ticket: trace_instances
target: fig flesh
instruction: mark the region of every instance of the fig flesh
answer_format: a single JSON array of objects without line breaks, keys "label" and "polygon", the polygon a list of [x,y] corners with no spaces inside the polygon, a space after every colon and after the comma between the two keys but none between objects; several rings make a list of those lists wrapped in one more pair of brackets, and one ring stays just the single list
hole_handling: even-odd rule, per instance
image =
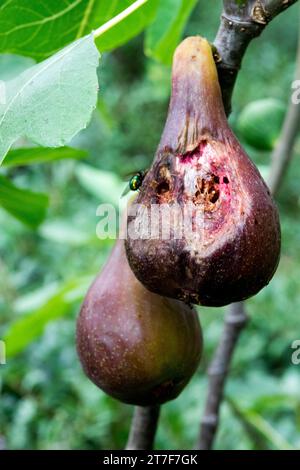
[{"label": "fig flesh", "polygon": [[[128,215],[128,230],[126,249],[130,266],[138,279],[150,290],[159,294],[192,303],[210,306],[221,306],[246,299],[261,290],[271,279],[277,267],[280,251],[280,227],[277,209],[266,185],[255,166],[246,154],[229,127],[223,105],[216,67],[210,44],[199,36],[185,39],[178,47],[174,56],[172,76],[172,93],[167,121],[154,161],[144,180],[136,201],[135,211]],[[145,218],[145,210],[149,216],[153,207],[160,208],[159,217]],[[168,228],[168,237],[162,234],[162,224]],[[169,212],[167,218],[164,211],[167,207]]]},{"label": "fig flesh", "polygon": [[77,349],[85,373],[94,383],[108,394],[126,403],[144,406],[159,404],[177,397],[190,379],[199,364],[202,348],[202,334],[197,312],[181,302],[159,296],[148,291],[134,276],[128,264],[123,241],[118,240],[107,263],[92,285],[84,301],[77,323]]}]

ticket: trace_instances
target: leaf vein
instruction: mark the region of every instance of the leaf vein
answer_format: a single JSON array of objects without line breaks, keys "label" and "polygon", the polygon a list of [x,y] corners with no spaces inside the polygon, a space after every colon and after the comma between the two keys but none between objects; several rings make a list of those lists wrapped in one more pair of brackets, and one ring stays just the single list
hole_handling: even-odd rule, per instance
[{"label": "leaf vein", "polygon": [[60,18],[79,5],[84,0],[74,0],[76,1],[68,6],[68,7],[53,15],[42,19],[43,20],[37,20],[29,23],[23,24],[16,26],[10,30],[0,33],[0,36],[6,36],[20,30],[29,28],[33,26],[42,25],[52,21],[54,21]]}]

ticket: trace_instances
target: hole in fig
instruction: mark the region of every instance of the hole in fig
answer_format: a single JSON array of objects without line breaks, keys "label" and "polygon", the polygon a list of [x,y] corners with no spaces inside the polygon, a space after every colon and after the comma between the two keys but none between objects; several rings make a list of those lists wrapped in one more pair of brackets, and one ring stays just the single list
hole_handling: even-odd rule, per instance
[{"label": "hole in fig", "polygon": [[220,192],[215,184],[218,184],[220,180],[218,176],[212,174],[209,179],[199,178],[197,182],[197,190],[194,197],[194,203],[198,204],[202,202],[205,203],[215,204],[218,200],[220,196]]},{"label": "hole in fig", "polygon": [[163,194],[169,191],[170,187],[169,189],[169,183],[166,181],[162,181],[164,182],[159,183],[157,187],[157,193],[159,194]]},{"label": "hole in fig", "polygon": [[204,179],[201,180],[200,191],[202,193],[204,193],[205,183]]},{"label": "hole in fig", "polygon": [[216,190],[210,197],[210,201],[213,203],[217,202],[217,201],[219,198],[219,191]]},{"label": "hole in fig", "polygon": [[229,180],[226,175],[225,177],[224,175],[223,179],[223,183],[228,184],[229,184]]}]

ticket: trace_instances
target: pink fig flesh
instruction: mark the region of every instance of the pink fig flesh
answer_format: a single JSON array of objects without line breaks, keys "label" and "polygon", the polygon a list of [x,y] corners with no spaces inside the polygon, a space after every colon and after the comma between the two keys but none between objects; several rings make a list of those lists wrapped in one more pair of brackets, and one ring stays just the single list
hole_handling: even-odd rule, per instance
[{"label": "pink fig flesh", "polygon": [[190,379],[199,364],[202,348],[202,332],[196,311],[181,302],[159,296],[150,292],[136,279],[128,265],[123,241],[118,241],[107,263],[92,285],[84,301],[77,323],[77,349],[84,371],[91,381],[111,396],[123,402],[142,406],[159,404],[177,397]]},{"label": "pink fig flesh", "polygon": [[[200,37],[191,37],[184,40],[175,52],[172,76],[172,93],[167,122],[152,166],[145,178],[136,202],[145,210],[155,206],[169,209],[169,220],[162,215],[154,224],[159,225],[158,231],[145,237],[140,234],[149,234],[149,220],[142,217],[144,212],[138,210],[128,217],[128,232],[126,247],[129,263],[137,278],[151,291],[188,302],[210,306],[221,306],[246,299],[260,291],[271,279],[278,264],[280,253],[280,229],[278,212],[268,189],[257,169],[245,152],[229,127],[223,106],[216,68],[209,43]],[[190,230],[184,230],[181,215],[186,207],[190,208]],[[169,238],[162,236],[162,218],[165,225],[169,223]]]}]

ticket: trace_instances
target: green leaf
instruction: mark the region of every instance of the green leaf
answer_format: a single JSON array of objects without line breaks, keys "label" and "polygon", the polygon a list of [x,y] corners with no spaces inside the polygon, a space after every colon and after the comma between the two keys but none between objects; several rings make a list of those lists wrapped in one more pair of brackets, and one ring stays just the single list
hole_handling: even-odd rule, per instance
[{"label": "green leaf", "polygon": [[3,162],[3,166],[9,167],[14,166],[21,166],[41,163],[45,163],[65,159],[81,159],[87,157],[87,153],[85,150],[77,149],[69,147],[54,148],[48,148],[34,147],[32,148],[24,148],[16,149],[9,151],[6,157]]},{"label": "green leaf", "polygon": [[99,60],[99,54],[94,44],[93,37],[90,35],[72,44],[47,60],[28,69],[16,78],[5,83],[5,104],[0,104],[0,163],[13,143],[21,136],[25,136],[32,141],[40,145],[48,147],[56,147],[63,146],[89,122],[92,112],[96,106],[98,89],[97,68]]},{"label": "green leaf", "polygon": [[75,173],[81,185],[91,194],[99,198],[101,202],[109,203],[117,206],[125,186],[125,183],[122,182],[118,176],[113,173],[105,171],[99,170],[90,166],[84,164],[80,164],[75,168]]},{"label": "green leaf", "polygon": [[226,400],[236,416],[253,432],[259,434],[276,449],[281,450],[295,450],[295,448],[288,442],[286,440],[273,426],[260,415],[254,411],[249,409],[243,409],[242,407],[238,406],[236,402],[230,398],[227,398]]},{"label": "green leaf", "polygon": [[12,184],[8,179],[1,175],[0,176],[0,204],[6,211],[25,224],[35,229],[45,218],[48,205],[48,196],[41,193],[36,193],[23,189],[21,189]]},{"label": "green leaf", "polygon": [[251,406],[256,412],[260,413],[267,410],[274,410],[279,409],[283,410],[285,408],[295,408],[300,406],[300,398],[298,394],[293,395],[292,393],[289,394],[279,393],[278,394],[262,395],[256,398]]},{"label": "green leaf", "polygon": [[[3,3],[0,10],[0,52],[7,52],[32,57],[40,61],[50,56],[63,47],[96,29],[132,4],[134,0],[50,0],[32,0],[25,5],[23,0],[10,0]],[[97,40],[97,44],[101,51],[110,50],[126,42],[141,32],[153,19],[156,12],[158,0],[148,0],[147,3]]]},{"label": "green leaf", "polygon": [[80,246],[85,245],[95,238],[96,238],[96,234],[92,234],[88,232],[82,228],[74,227],[75,226],[64,220],[46,221],[39,229],[39,234],[45,238],[53,242],[59,243],[71,246]]},{"label": "green leaf", "polygon": [[[96,43],[100,51],[108,51],[120,46],[143,31],[153,20],[156,14],[159,0],[148,0],[148,2],[120,23],[97,39]],[[122,11],[133,3],[133,0],[118,0],[120,1],[103,2],[99,2],[99,6],[96,9],[96,15],[90,23],[88,29],[89,31],[94,28],[104,23]]]},{"label": "green leaf", "polygon": [[33,59],[10,54],[0,54],[0,74],[1,80],[9,80],[20,74],[30,67],[36,64]]},{"label": "green leaf", "polygon": [[83,277],[69,282],[58,290],[46,303],[33,312],[27,314],[23,317],[12,324],[6,332],[4,339],[6,346],[6,353],[8,358],[12,358],[17,354],[22,352],[31,342],[39,337],[43,332],[45,327],[49,322],[57,319],[69,313],[73,305],[82,299],[91,281],[91,277]]},{"label": "green leaf", "polygon": [[171,64],[174,51],[181,38],[188,19],[193,9],[197,2],[197,0],[160,0],[156,18],[152,25],[147,30],[145,44],[145,53],[150,56],[167,65]]},{"label": "green leaf", "polygon": [[273,445],[276,449],[281,450],[296,450],[293,446],[287,442],[285,438],[267,421],[263,417],[256,413],[251,411],[247,411],[244,415],[244,418]]},{"label": "green leaf", "polygon": [[28,313],[28,312],[36,310],[45,304],[52,297],[58,293],[59,287],[59,283],[54,281],[55,282],[48,282],[43,286],[33,290],[29,287],[30,291],[20,297],[17,297],[12,306],[13,311],[19,315]]}]

